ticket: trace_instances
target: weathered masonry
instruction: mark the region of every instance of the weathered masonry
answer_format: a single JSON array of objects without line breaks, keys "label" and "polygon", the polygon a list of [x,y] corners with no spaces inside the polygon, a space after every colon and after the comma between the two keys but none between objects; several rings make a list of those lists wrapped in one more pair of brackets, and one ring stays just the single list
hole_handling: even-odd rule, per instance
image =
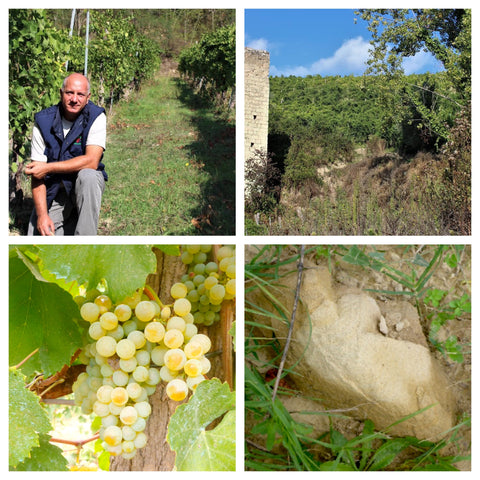
[{"label": "weathered masonry", "polygon": [[269,52],[245,48],[245,77],[244,81],[245,95],[245,106],[244,104],[245,118],[244,124],[245,132],[245,160],[252,157],[252,154],[257,150],[267,152],[268,134],[269,81]]}]

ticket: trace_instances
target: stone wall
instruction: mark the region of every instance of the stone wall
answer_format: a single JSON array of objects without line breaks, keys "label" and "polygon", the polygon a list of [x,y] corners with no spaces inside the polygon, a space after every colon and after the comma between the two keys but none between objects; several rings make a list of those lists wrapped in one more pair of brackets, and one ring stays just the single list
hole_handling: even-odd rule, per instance
[{"label": "stone wall", "polygon": [[268,129],[269,84],[269,52],[245,48],[245,77],[244,81],[245,95],[245,120],[244,124],[245,132],[245,159],[250,158],[255,150],[260,150],[267,151]]}]

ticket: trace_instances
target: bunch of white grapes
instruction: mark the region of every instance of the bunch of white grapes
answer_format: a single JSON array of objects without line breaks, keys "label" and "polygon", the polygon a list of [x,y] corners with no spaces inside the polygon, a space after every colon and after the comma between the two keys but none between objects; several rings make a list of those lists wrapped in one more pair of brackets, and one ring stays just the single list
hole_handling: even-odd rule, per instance
[{"label": "bunch of white grapes", "polygon": [[188,272],[181,278],[181,283],[184,287],[182,291],[178,288],[178,295],[183,295],[191,304],[191,311],[194,317],[194,323],[208,326],[219,320],[222,302],[235,298],[236,290],[235,259],[235,247],[224,245],[219,248],[214,259],[211,245],[184,245],[182,248],[181,261],[188,266]]},{"label": "bunch of white grapes", "polygon": [[83,319],[90,323],[88,334],[91,340],[83,349],[80,358],[87,365],[86,372],[79,375],[73,387],[76,404],[81,406],[83,412],[87,414],[93,413],[101,419],[100,437],[104,449],[114,455],[120,455],[127,459],[133,458],[137,450],[146,446],[147,438],[144,432],[151,410],[149,398],[155,391],[160,380],[167,382],[166,393],[172,400],[181,401],[203,381],[210,368],[210,362],[205,355],[211,349],[211,341],[205,334],[199,334],[192,315],[190,301],[186,299],[185,286],[179,283],[173,286],[171,292],[174,302],[171,306],[161,306],[155,301],[136,295],[117,305],[112,305],[111,299],[105,295],[98,295],[94,301],[86,301],[81,305],[80,312]]}]

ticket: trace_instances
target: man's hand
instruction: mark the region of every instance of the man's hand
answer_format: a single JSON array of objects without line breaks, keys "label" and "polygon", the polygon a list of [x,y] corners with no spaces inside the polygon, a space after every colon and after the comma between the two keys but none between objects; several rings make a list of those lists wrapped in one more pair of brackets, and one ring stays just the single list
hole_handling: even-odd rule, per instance
[{"label": "man's hand", "polygon": [[50,165],[46,162],[33,161],[25,167],[25,173],[32,176],[37,179],[43,179],[50,171]]},{"label": "man's hand", "polygon": [[50,217],[46,214],[44,215],[38,216],[37,221],[37,228],[41,235],[44,236],[54,236],[55,234],[55,229],[54,224]]},{"label": "man's hand", "polygon": [[103,147],[95,145],[87,145],[85,154],[66,160],[54,162],[45,162],[33,161],[25,167],[25,173],[38,180],[42,180],[48,174],[69,174],[76,173],[85,168],[97,169],[103,153]]}]

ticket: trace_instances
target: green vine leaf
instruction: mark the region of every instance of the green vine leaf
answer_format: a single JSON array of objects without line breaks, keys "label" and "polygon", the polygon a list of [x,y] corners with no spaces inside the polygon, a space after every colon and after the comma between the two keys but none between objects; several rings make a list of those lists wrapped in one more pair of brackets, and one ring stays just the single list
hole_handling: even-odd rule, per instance
[{"label": "green vine leaf", "polygon": [[61,449],[49,442],[50,438],[48,435],[43,434],[39,436],[40,446],[32,449],[30,457],[26,459],[15,468],[15,471],[68,471],[67,465],[67,461],[63,455]]},{"label": "green vine leaf", "polygon": [[[227,383],[222,384],[217,378],[200,383],[188,403],[179,406],[171,418],[168,429],[167,440],[176,454],[175,466],[178,471],[235,471],[235,392],[231,392]],[[208,425],[225,414],[225,415],[219,424],[211,430],[207,430]]]},{"label": "green vine leaf", "polygon": [[21,462],[29,456],[32,449],[40,446],[39,435],[46,434],[52,429],[47,415],[40,405],[37,396],[25,387],[25,376],[18,370],[11,368],[9,371],[9,465],[14,468],[18,466]]},{"label": "green vine leaf", "polygon": [[86,284],[90,288],[94,288],[105,279],[108,283],[108,294],[115,303],[140,288],[144,286],[147,275],[154,272],[156,267],[155,256],[148,245],[44,245],[38,247],[39,255],[43,261],[44,268],[59,278],[64,278],[67,283],[76,280],[80,284]]},{"label": "green vine leaf", "polygon": [[75,319],[80,317],[78,306],[73,300],[71,295],[55,284],[39,280],[20,257],[14,257],[10,259],[9,278],[9,365],[16,365],[38,348],[39,352],[35,355],[22,366],[22,370],[26,375],[30,375],[37,371],[49,376],[60,370],[69,360],[82,343],[80,329]]}]

